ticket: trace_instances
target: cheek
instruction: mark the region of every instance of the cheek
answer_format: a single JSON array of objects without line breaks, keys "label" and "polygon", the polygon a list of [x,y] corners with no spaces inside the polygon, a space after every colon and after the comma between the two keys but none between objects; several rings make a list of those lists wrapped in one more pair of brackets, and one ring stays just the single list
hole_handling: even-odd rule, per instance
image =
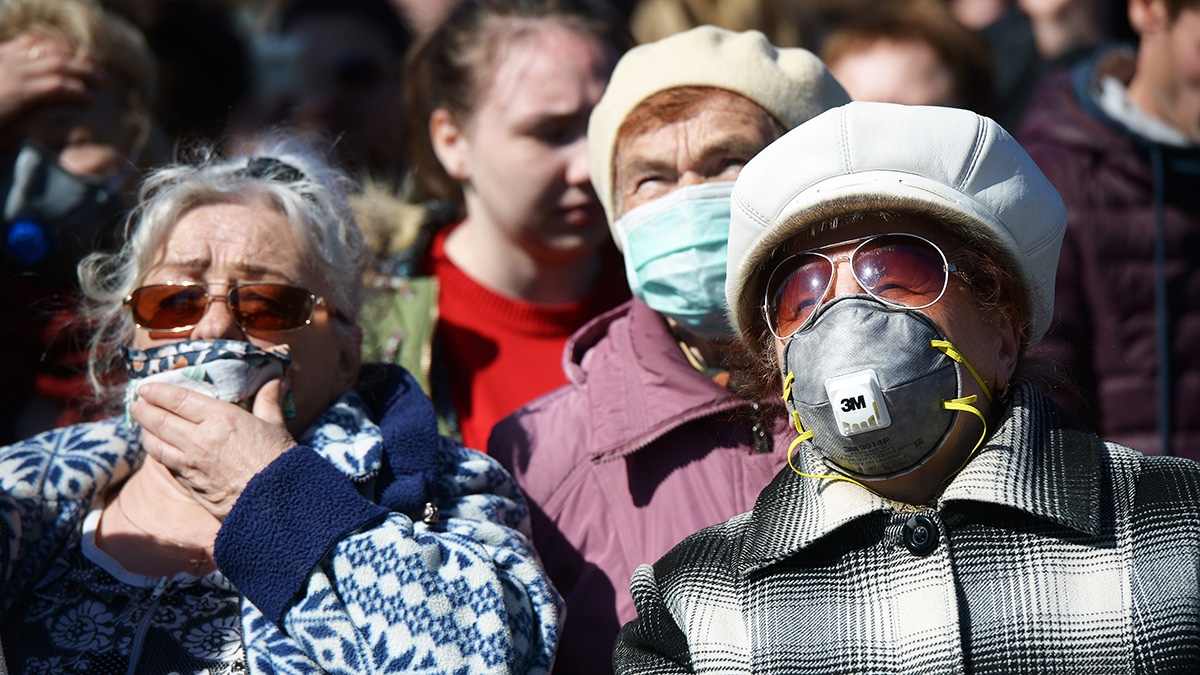
[{"label": "cheek", "polygon": [[511,145],[509,154],[496,156],[486,177],[487,187],[492,194],[496,204],[506,204],[509,218],[517,221],[538,220],[542,217],[541,211],[555,207],[566,188],[565,173],[566,164],[558,154],[542,146],[530,147],[533,143]]},{"label": "cheek", "polygon": [[96,144],[76,147],[68,147],[61,152],[58,159],[61,167],[70,173],[77,176],[101,176],[116,173],[121,167],[121,158],[112,146]]},{"label": "cheek", "polygon": [[516,185],[521,186],[527,193],[542,196],[552,193],[556,194],[564,189],[568,154],[564,148],[551,148],[533,140],[529,139],[522,143],[514,144],[512,157],[508,161],[508,180]]},{"label": "cheek", "polygon": [[146,331],[136,328],[131,345],[135,349],[143,350],[156,345],[156,342],[150,338],[148,333]]},{"label": "cheek", "polygon": [[938,322],[948,339],[989,386],[997,381],[997,375],[1000,369],[1001,338],[1000,327],[987,321],[975,311],[959,312],[944,323]]},{"label": "cheek", "polygon": [[142,350],[185,341],[191,339],[190,333],[167,333],[157,334],[143,329],[135,328],[135,333],[130,345],[134,348]]},{"label": "cheek", "polygon": [[342,392],[335,391],[335,377],[341,362],[340,356],[342,345],[336,338],[331,327],[323,331],[301,331],[290,339],[280,341],[289,343],[293,364],[288,372],[292,381],[293,393],[298,407],[310,408],[303,411],[312,414],[320,414],[329,402]]}]

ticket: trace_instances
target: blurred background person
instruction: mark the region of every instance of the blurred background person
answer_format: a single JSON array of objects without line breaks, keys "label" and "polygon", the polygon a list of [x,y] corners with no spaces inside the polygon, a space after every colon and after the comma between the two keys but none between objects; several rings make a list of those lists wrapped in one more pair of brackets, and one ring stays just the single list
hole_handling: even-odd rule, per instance
[{"label": "blurred background person", "polygon": [[724,288],[732,184],[745,163],[785,131],[850,99],[815,55],[802,49],[776,49],[757,31],[737,33],[706,25],[632,50],[621,59],[588,127],[592,176],[615,240],[620,246],[635,299],[583,326],[567,343],[562,359],[570,384],[527,405],[494,427],[488,450],[516,476],[532,504],[535,546],[568,607],[556,670],[565,673],[611,673],[611,650],[620,626],[636,616],[627,583],[637,565],[657,559],[687,535],[747,510],[784,462],[786,428],[766,422],[766,409],[779,411],[779,403],[738,395],[751,368],[726,357],[734,335],[727,322]]},{"label": "blurred background person", "polygon": [[641,44],[653,42],[698,26],[711,25],[735,31],[758,30],[766,35],[771,43],[781,47],[799,47],[814,36],[805,30],[814,24],[808,10],[811,2],[783,0],[638,0],[633,7],[630,24],[635,39]]},{"label": "blurred background person", "polygon": [[1104,41],[1131,37],[1120,0],[949,0],[948,5],[958,20],[981,37],[988,46],[993,64],[993,82],[996,104],[995,117],[1010,133],[1016,130],[1039,84],[1050,72],[1079,61]]},{"label": "blurred background person", "polygon": [[279,36],[296,44],[299,56],[295,64],[297,85],[285,123],[300,130],[317,133],[334,141],[335,156],[344,168],[359,176],[399,189],[408,171],[408,143],[403,88],[403,63],[413,36],[389,0],[293,0],[283,5],[279,20]]},{"label": "blurred background person", "polygon": [[911,105],[932,105],[965,108],[987,116],[992,110],[991,62],[985,43],[956,20],[941,0],[883,0],[867,11],[847,16],[832,31],[821,47],[821,58],[854,100],[900,103]]},{"label": "blurred background person", "polygon": [[332,146],[335,160],[361,183],[379,188],[386,195],[403,198],[409,170],[409,154],[403,87],[403,63],[414,39],[398,11],[389,0],[286,0],[271,7],[243,13],[243,29],[252,31],[253,88],[239,107],[227,146],[236,147],[242,138],[251,138],[264,129],[283,126],[324,138]]},{"label": "blurred background person", "polygon": [[228,133],[230,121],[251,93],[253,68],[245,32],[239,24],[234,9],[239,3],[229,0],[102,0],[101,4],[129,20],[144,34],[148,46],[157,61],[157,94],[154,115],[160,134],[153,139],[159,156],[167,157],[177,145],[214,145],[224,140]]},{"label": "blurred background person", "polygon": [[1113,10],[1121,7],[1121,0],[1017,0],[1016,5],[1029,20],[1038,55],[1046,62],[1054,63],[1064,59],[1069,61],[1087,52],[1112,37],[1114,28],[1110,20]]},{"label": "blurred background person", "polygon": [[434,31],[457,4],[459,0],[390,0],[405,19],[408,26],[419,36],[425,36]]},{"label": "blurred background person", "polygon": [[70,423],[91,416],[84,371],[87,329],[78,322],[75,264],[91,250],[114,246],[139,165],[149,162],[147,148],[154,129],[155,63],[142,36],[130,23],[86,0],[9,0],[0,6],[0,205],[4,206],[0,228],[0,301],[3,386],[0,390],[0,442],[11,441],[58,424]]},{"label": "blurred background person", "polygon": [[1069,218],[1056,289],[1056,320],[1043,346],[1049,356],[1066,364],[1094,406],[1095,422],[1102,435],[1146,453],[1180,455],[1200,460],[1200,424],[1195,402],[1200,399],[1200,356],[1194,347],[1200,343],[1200,48],[1200,3],[1195,0],[1129,0],[1129,20],[1140,36],[1136,48],[1112,46],[1046,82],[1028,115],[1018,137],[1067,202]]},{"label": "blurred background person", "polygon": [[395,233],[375,285],[386,292],[364,316],[366,358],[401,363],[417,374],[431,395],[448,432],[458,434],[469,447],[484,449],[493,424],[526,402],[566,382],[559,362],[566,339],[589,319],[629,298],[621,265],[609,239],[603,211],[590,183],[586,139],[587,121],[628,38],[618,20],[584,0],[466,0],[418,46],[409,63],[405,80],[415,151],[415,176],[419,198],[441,204]]}]

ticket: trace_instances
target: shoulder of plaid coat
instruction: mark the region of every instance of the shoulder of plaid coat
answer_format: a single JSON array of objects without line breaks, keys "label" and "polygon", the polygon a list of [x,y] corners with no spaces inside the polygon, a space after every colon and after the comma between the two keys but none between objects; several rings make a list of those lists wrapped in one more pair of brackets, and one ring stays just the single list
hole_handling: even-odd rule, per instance
[{"label": "shoulder of plaid coat", "polygon": [[[847,482],[817,482],[784,469],[760,496],[754,510],[691,536],[653,566],[641,566],[630,583],[639,616],[623,628],[614,651],[614,669],[621,674],[714,672],[797,673],[821,672],[1200,673],[1200,464],[1184,458],[1153,457],[1101,440],[1079,426],[1031,385],[1020,387],[994,436],[932,504],[901,512],[890,503]],[[800,458],[812,470],[815,457]]]}]

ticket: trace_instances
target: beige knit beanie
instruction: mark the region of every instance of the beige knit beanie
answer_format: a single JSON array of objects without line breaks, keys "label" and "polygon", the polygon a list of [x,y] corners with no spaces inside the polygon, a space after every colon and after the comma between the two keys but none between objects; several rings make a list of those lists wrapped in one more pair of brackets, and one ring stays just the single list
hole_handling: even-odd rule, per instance
[{"label": "beige knit beanie", "polygon": [[613,199],[613,164],[618,131],[626,118],[643,101],[655,94],[675,87],[704,86],[724,89],[740,95],[759,105],[777,119],[788,130],[829,109],[850,102],[849,97],[818,57],[806,50],[798,48],[777,49],[758,31],[734,32],[712,26],[701,26],[655,42],[639,46],[626,53],[617,64],[603,96],[591,114],[588,130],[589,156],[592,180],[611,227],[615,218]]}]

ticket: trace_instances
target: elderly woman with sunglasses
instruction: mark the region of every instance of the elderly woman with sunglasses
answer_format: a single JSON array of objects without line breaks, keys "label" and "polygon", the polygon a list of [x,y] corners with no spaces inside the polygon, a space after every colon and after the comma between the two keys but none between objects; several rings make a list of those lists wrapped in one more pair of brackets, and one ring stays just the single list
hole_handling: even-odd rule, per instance
[{"label": "elderly woman with sunglasses", "polygon": [[1025,352],[1048,328],[1065,211],[1057,194],[1017,144],[992,121],[964,110],[853,102],[818,116],[777,140],[744,167],[734,187],[727,294],[733,323],[781,395],[796,434],[786,466],[760,495],[753,510],[690,537],[652,566],[639,567],[631,586],[640,616],[624,627],[613,656],[618,673],[742,672],[769,673],[890,672],[952,673],[1199,672],[1200,660],[1200,466],[1187,459],[1148,456],[1098,439],[1032,386]]},{"label": "elderly woman with sunglasses", "polygon": [[147,178],[124,250],[113,256],[94,256],[81,267],[85,290],[98,305],[99,337],[93,357],[109,351],[128,371],[124,416],[56,430],[0,450],[0,628],[8,664],[17,672],[192,672],[237,673],[396,672],[548,672],[556,643],[560,602],[541,571],[526,534],[528,512],[513,482],[494,461],[438,435],[433,408],[410,374],[395,366],[360,367],[358,313],[365,245],[346,204],[344,178],[303,146],[274,140],[251,156],[163,168]]}]

